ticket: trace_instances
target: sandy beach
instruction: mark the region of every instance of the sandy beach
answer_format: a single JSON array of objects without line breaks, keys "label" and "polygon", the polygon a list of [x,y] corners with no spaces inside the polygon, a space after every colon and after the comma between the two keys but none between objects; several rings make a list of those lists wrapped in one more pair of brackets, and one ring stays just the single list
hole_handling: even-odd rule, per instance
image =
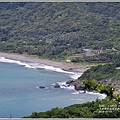
[{"label": "sandy beach", "polygon": [[77,72],[81,72],[82,73],[88,69],[88,67],[82,66],[77,66],[71,63],[63,62],[57,62],[46,59],[42,59],[37,57],[29,56],[22,55],[20,54],[6,53],[0,52],[0,57],[3,57],[14,60],[23,61],[35,63],[38,63],[47,65],[52,66],[63,69],[63,70]]}]

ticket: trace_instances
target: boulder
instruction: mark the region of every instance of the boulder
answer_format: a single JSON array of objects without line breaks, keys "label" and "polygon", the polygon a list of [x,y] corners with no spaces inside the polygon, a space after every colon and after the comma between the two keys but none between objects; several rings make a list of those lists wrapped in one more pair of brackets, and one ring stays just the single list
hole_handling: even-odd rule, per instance
[{"label": "boulder", "polygon": [[67,84],[71,84],[75,81],[74,80],[70,80],[65,83]]},{"label": "boulder", "polygon": [[79,91],[80,90],[84,90],[85,88],[85,86],[84,85],[76,84],[77,85],[73,85],[75,86],[75,90]]},{"label": "boulder", "polygon": [[39,86],[39,88],[44,89],[42,88],[46,88],[43,86]]},{"label": "boulder", "polygon": [[54,86],[54,88],[60,88],[60,86],[57,82]]}]

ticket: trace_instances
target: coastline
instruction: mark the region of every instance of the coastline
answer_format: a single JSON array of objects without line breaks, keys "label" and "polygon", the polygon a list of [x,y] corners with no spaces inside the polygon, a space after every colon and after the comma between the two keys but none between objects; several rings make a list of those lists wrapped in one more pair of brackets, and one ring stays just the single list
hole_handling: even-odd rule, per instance
[{"label": "coastline", "polygon": [[14,60],[23,61],[27,62],[36,63],[42,64],[55,67],[60,68],[66,71],[74,72],[78,72],[83,73],[89,68],[85,66],[77,66],[71,63],[63,62],[56,62],[51,60],[45,59],[40,58],[31,56],[25,56],[24,54],[20,54],[8,53],[0,52],[0,57],[3,57]]},{"label": "coastline", "polygon": [[[51,60],[39,58],[31,56],[26,56],[22,54],[7,53],[1,52],[0,53],[0,57],[2,57],[13,60],[22,61],[34,63],[37,63],[46,65],[55,67],[60,68],[66,71],[73,72],[77,72],[84,73],[88,68],[89,67],[81,66],[76,66],[72,64],[65,62],[56,62]],[[55,88],[60,88],[60,86],[65,87],[65,86],[69,88],[68,86],[72,86],[71,85],[75,87],[73,88],[77,91],[75,92],[79,92],[79,91],[81,87],[80,81],[77,80],[77,77],[75,81],[75,79],[65,82],[65,84],[61,85],[58,84],[58,87]],[[101,96],[103,97],[101,98],[103,98],[107,97],[103,94],[97,93],[92,92],[92,93],[88,91],[87,90],[87,94],[97,94]],[[82,93],[77,93],[80,94]],[[78,87],[77,85],[78,83]]]},{"label": "coastline", "polygon": [[[64,62],[56,62],[51,60],[39,58],[31,56],[26,56],[22,54],[7,53],[1,52],[0,53],[0,57],[5,57],[5,58],[19,61],[23,61],[27,62],[36,63],[42,64],[55,67],[60,68],[66,71],[73,72],[77,72],[84,73],[88,68],[89,67],[81,66],[77,66],[70,63]],[[81,90],[80,87],[81,89],[81,85],[80,81],[77,80],[77,78],[66,82],[67,84],[71,86],[71,85],[75,87],[76,92],[77,91]]]}]

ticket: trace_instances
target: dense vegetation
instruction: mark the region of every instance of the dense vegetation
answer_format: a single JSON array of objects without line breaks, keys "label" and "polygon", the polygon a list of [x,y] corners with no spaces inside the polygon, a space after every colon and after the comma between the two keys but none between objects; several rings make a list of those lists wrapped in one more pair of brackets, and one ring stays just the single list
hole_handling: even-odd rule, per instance
[{"label": "dense vegetation", "polygon": [[84,72],[84,74],[78,79],[91,79],[98,80],[98,81],[102,79],[112,78],[116,80],[120,80],[120,69],[116,69],[120,67],[120,63],[115,63],[117,64],[112,64],[100,65],[92,67],[90,67],[92,68]]},{"label": "dense vegetation", "polygon": [[102,100],[96,99],[96,101],[84,103],[82,104],[77,104],[69,106],[64,108],[60,108],[56,107],[57,108],[52,108],[52,109],[45,112],[41,112],[37,113],[37,112],[32,113],[32,115],[30,116],[25,117],[28,118],[120,118],[120,104],[115,100],[113,100],[109,101],[108,99],[104,99]]},{"label": "dense vegetation", "polygon": [[[115,88],[112,87],[111,86],[104,86],[105,85],[99,84],[98,82],[92,80],[85,80],[83,81],[83,85],[84,85],[84,90],[88,90],[89,91],[90,90],[91,91],[92,90],[92,91],[95,90],[95,91],[98,91],[100,93],[106,94],[108,98],[109,97],[111,101],[111,99],[115,98],[116,99],[116,95],[114,97],[113,92],[114,92]],[[118,97],[120,97],[118,96]],[[118,94],[119,95],[119,94]]]},{"label": "dense vegetation", "polygon": [[[76,55],[81,55],[84,48],[88,48],[94,50],[98,50],[102,48],[103,50],[110,49],[114,48],[118,50],[117,56],[113,54],[115,58],[119,56],[120,44],[120,36],[119,32],[120,26],[120,3],[83,3],[85,2],[79,3],[62,3],[56,2],[58,3],[52,3],[48,2],[46,3],[42,2],[38,3],[11,3],[13,2],[4,3],[0,2],[0,25],[1,23],[0,30],[0,51],[19,53],[21,54],[26,53],[32,55],[36,55],[47,58],[52,59],[66,59],[70,56]],[[88,57],[83,59],[82,61],[90,61],[88,60],[97,61],[98,58],[100,62],[105,62],[109,55],[105,50],[105,55],[101,55],[100,57],[96,56],[91,58]],[[110,63],[110,59],[106,61]],[[80,61],[82,60],[77,60]]]}]

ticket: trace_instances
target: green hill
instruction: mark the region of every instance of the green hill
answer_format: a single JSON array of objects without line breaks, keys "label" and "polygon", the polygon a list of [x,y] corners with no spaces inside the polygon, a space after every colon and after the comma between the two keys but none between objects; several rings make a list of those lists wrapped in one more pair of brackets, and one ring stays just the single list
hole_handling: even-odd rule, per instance
[{"label": "green hill", "polygon": [[119,51],[120,49],[120,36],[119,32],[120,26],[120,3],[105,3],[107,2],[99,3],[100,2],[95,3],[83,2],[79,3],[75,2],[71,3],[50,2],[30,3],[25,2],[23,3],[11,3],[13,2],[3,3],[1,1],[0,6],[0,51],[19,53],[26,53],[32,55],[36,55],[51,59],[63,58],[77,54],[81,54],[84,48],[88,48],[93,50],[97,50],[102,48],[104,50],[113,48],[113,47]]},{"label": "green hill", "polygon": [[75,104],[64,108],[60,108],[56,107],[57,108],[52,108],[52,109],[45,112],[33,112],[32,115],[24,117],[25,118],[120,118],[120,105],[117,101],[113,100],[111,101],[107,99],[101,100],[96,99],[98,100],[90,102],[89,102],[81,104]]},{"label": "green hill", "polygon": [[114,78],[113,82],[116,80],[120,80],[120,70],[119,66],[120,68],[120,63],[116,63],[118,64],[112,64],[100,65],[92,67],[90,67],[92,68],[84,72],[84,74],[78,79],[90,79],[88,80],[93,79],[99,81],[99,80],[112,78],[113,80]]}]

